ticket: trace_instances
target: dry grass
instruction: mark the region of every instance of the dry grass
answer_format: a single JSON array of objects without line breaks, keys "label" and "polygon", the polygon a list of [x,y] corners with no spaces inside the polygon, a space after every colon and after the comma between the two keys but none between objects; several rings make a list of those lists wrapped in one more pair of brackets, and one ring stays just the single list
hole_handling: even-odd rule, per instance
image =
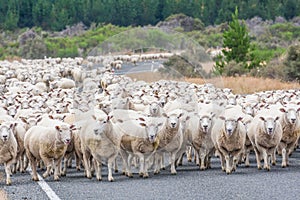
[{"label": "dry grass", "polygon": [[[188,78],[176,79],[181,81],[185,81],[198,84],[211,83],[220,88],[231,88],[235,94],[248,94],[256,92],[269,90],[290,89],[295,89],[300,88],[300,84],[291,82],[292,83],[282,82],[278,80],[250,77],[217,77],[219,78],[210,79],[192,78]],[[152,82],[157,81],[163,79],[169,80],[170,79],[158,73],[146,72],[148,73],[131,74],[127,76],[137,80],[143,80],[147,82]]]}]

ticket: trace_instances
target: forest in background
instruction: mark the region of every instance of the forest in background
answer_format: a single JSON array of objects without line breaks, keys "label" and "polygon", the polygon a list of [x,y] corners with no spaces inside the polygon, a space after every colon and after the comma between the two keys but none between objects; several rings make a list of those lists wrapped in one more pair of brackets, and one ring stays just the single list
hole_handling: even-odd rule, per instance
[{"label": "forest in background", "polygon": [[249,19],[258,16],[265,20],[274,20],[276,17],[281,16],[288,20],[300,15],[300,1],[298,0],[199,0],[24,0],[0,0],[0,29],[7,30],[14,30],[19,28],[32,27],[39,27],[44,30],[59,31],[64,29],[69,26],[82,22],[87,27],[94,23],[99,24],[113,24],[119,26],[132,26],[155,25],[160,21],[164,21],[168,17],[173,14],[182,13],[188,16],[199,19],[203,22],[205,26],[221,24],[230,20],[236,6],[239,8],[239,15],[240,19]]}]

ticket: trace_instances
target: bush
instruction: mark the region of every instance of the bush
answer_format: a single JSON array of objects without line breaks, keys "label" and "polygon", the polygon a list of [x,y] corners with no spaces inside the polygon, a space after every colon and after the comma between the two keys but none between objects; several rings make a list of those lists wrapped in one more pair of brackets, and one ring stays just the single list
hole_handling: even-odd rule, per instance
[{"label": "bush", "polygon": [[230,61],[226,66],[224,69],[223,74],[223,75],[228,76],[240,76],[248,72],[248,70],[246,69],[244,64],[242,63],[237,63],[234,61]]},{"label": "bush", "polygon": [[295,45],[290,47],[289,47],[286,60],[284,61],[286,75],[287,81],[296,81],[300,82],[300,45]]}]

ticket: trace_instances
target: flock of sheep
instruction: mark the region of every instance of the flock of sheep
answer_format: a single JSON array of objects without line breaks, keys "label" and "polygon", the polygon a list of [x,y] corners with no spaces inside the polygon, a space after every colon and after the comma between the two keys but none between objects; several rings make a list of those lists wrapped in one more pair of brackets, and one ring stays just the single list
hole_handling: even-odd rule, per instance
[{"label": "flock of sheep", "polygon": [[[149,83],[142,81],[134,81],[128,77],[116,75],[104,69],[84,69],[83,64],[88,61],[90,66],[94,57],[87,61],[80,58],[47,58],[39,60],[0,61],[0,104],[0,164],[5,164],[6,184],[11,185],[11,174],[19,172],[24,173],[30,163],[32,171],[32,179],[38,182],[37,169],[46,167],[43,177],[47,177],[54,173],[54,181],[67,174],[67,168],[72,165],[72,159],[76,158],[76,167],[79,171],[83,167],[85,176],[90,179],[95,172],[97,180],[102,180],[101,167],[104,162],[108,167],[108,180],[113,181],[113,170],[117,171],[116,158],[122,157],[122,173],[129,177],[133,176],[131,169],[132,165],[139,166],[139,175],[145,178],[149,177],[148,169],[153,169],[156,175],[164,166],[167,157],[171,166],[170,173],[176,174],[176,167],[182,164],[183,155],[191,162],[193,154],[201,171],[211,168],[210,158],[214,156],[219,156],[222,170],[229,174],[242,164],[249,166],[249,153],[254,152],[256,156],[257,168],[262,169],[261,160],[264,160],[263,169],[270,170],[270,164],[276,165],[276,155],[282,155],[281,167],[287,167],[290,154],[297,148],[300,132],[299,109],[299,90],[289,90],[267,91],[246,95],[234,95],[229,88],[217,88],[210,84],[199,85],[185,82],[166,80]],[[131,62],[131,60],[124,60],[121,62]]]}]

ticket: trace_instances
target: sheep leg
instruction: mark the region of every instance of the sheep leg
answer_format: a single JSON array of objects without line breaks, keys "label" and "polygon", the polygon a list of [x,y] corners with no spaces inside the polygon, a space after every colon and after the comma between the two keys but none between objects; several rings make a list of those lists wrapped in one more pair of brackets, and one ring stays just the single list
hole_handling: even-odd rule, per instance
[{"label": "sheep leg", "polygon": [[46,167],[46,172],[43,173],[43,178],[48,178],[46,177],[50,176],[52,167],[53,160],[43,156],[40,158],[42,158],[44,163],[45,163]]},{"label": "sheep leg", "polygon": [[171,161],[171,173],[172,175],[176,175],[177,173],[175,167],[176,153],[177,152],[172,152],[171,155],[171,159],[170,157]]},{"label": "sheep leg", "polygon": [[186,151],[187,159],[188,162],[192,162],[192,146],[188,146]]},{"label": "sheep leg", "polygon": [[123,150],[121,150],[120,153],[123,160],[123,168],[122,170],[124,175],[128,176],[129,177],[133,177],[132,173],[131,172],[131,158],[128,154],[128,153]]},{"label": "sheep leg", "polygon": [[161,155],[160,169],[165,170],[165,155],[166,154],[162,153],[161,153],[160,157]]},{"label": "sheep leg", "polygon": [[68,164],[69,159],[71,159],[72,155],[73,154],[66,154],[64,157],[64,164],[62,172],[61,171],[61,176],[66,176]]},{"label": "sheep leg", "polygon": [[54,179],[55,181],[59,181],[60,177],[58,176],[61,174],[60,171],[61,167],[62,157],[56,160],[54,160]]},{"label": "sheep leg", "polygon": [[248,167],[250,166],[249,156],[250,152],[248,149],[245,154],[245,166]]},{"label": "sheep leg", "polygon": [[287,152],[286,148],[283,148],[282,151],[282,166],[281,164],[282,168],[285,168],[287,165]]},{"label": "sheep leg", "polygon": [[264,165],[264,169],[266,169],[266,170],[270,171],[269,160],[268,155],[265,149],[263,149],[262,154],[263,152]]},{"label": "sheep leg", "polygon": [[154,169],[154,174],[159,174],[160,172],[159,165],[160,157],[161,159],[160,153],[155,153],[154,158],[154,167],[155,171]]},{"label": "sheep leg", "polygon": [[20,165],[20,172],[23,173],[25,172],[24,165],[24,154],[23,152],[21,156],[20,157],[20,161],[19,159]]},{"label": "sheep leg", "polygon": [[261,160],[260,153],[257,148],[257,147],[254,146],[254,149],[256,157],[257,165],[257,167],[260,171],[262,169],[261,164]]},{"label": "sheep leg", "polygon": [[34,157],[29,151],[28,149],[26,152],[28,160],[29,160],[31,166],[32,172],[32,180],[35,181],[39,181],[39,179],[37,175],[37,161]]},{"label": "sheep leg", "polygon": [[96,175],[96,179],[99,181],[103,180],[102,179],[102,163],[97,160],[96,160],[94,164],[95,164]]},{"label": "sheep leg", "polygon": [[87,151],[83,151],[83,158],[84,166],[86,174],[86,177],[90,179],[92,178],[91,169],[90,160],[90,156],[88,152]]},{"label": "sheep leg", "polygon": [[231,173],[231,165],[230,160],[231,162],[230,158],[231,159],[229,155],[225,155],[226,169],[226,173],[229,174]]},{"label": "sheep leg", "polygon": [[108,159],[108,167],[107,165],[108,169],[108,181],[113,182],[114,180],[113,175],[112,177],[113,163],[116,157],[112,157]]},{"label": "sheep leg", "polygon": [[271,152],[271,156],[270,154],[271,159],[271,163],[274,167],[276,164],[276,149],[275,148],[271,150],[270,149]]},{"label": "sheep leg", "polygon": [[206,168],[206,162],[205,159],[206,161],[205,156],[206,158],[205,152],[201,151],[201,148],[198,152],[198,156],[200,165],[200,170],[205,170]]},{"label": "sheep leg", "polygon": [[11,185],[12,181],[11,183],[11,169],[10,164],[11,166],[10,162],[9,160],[9,162],[4,164],[6,176],[6,185]]},{"label": "sheep leg", "polygon": [[114,168],[114,172],[117,173],[118,171],[117,159],[116,157],[113,163]]}]

